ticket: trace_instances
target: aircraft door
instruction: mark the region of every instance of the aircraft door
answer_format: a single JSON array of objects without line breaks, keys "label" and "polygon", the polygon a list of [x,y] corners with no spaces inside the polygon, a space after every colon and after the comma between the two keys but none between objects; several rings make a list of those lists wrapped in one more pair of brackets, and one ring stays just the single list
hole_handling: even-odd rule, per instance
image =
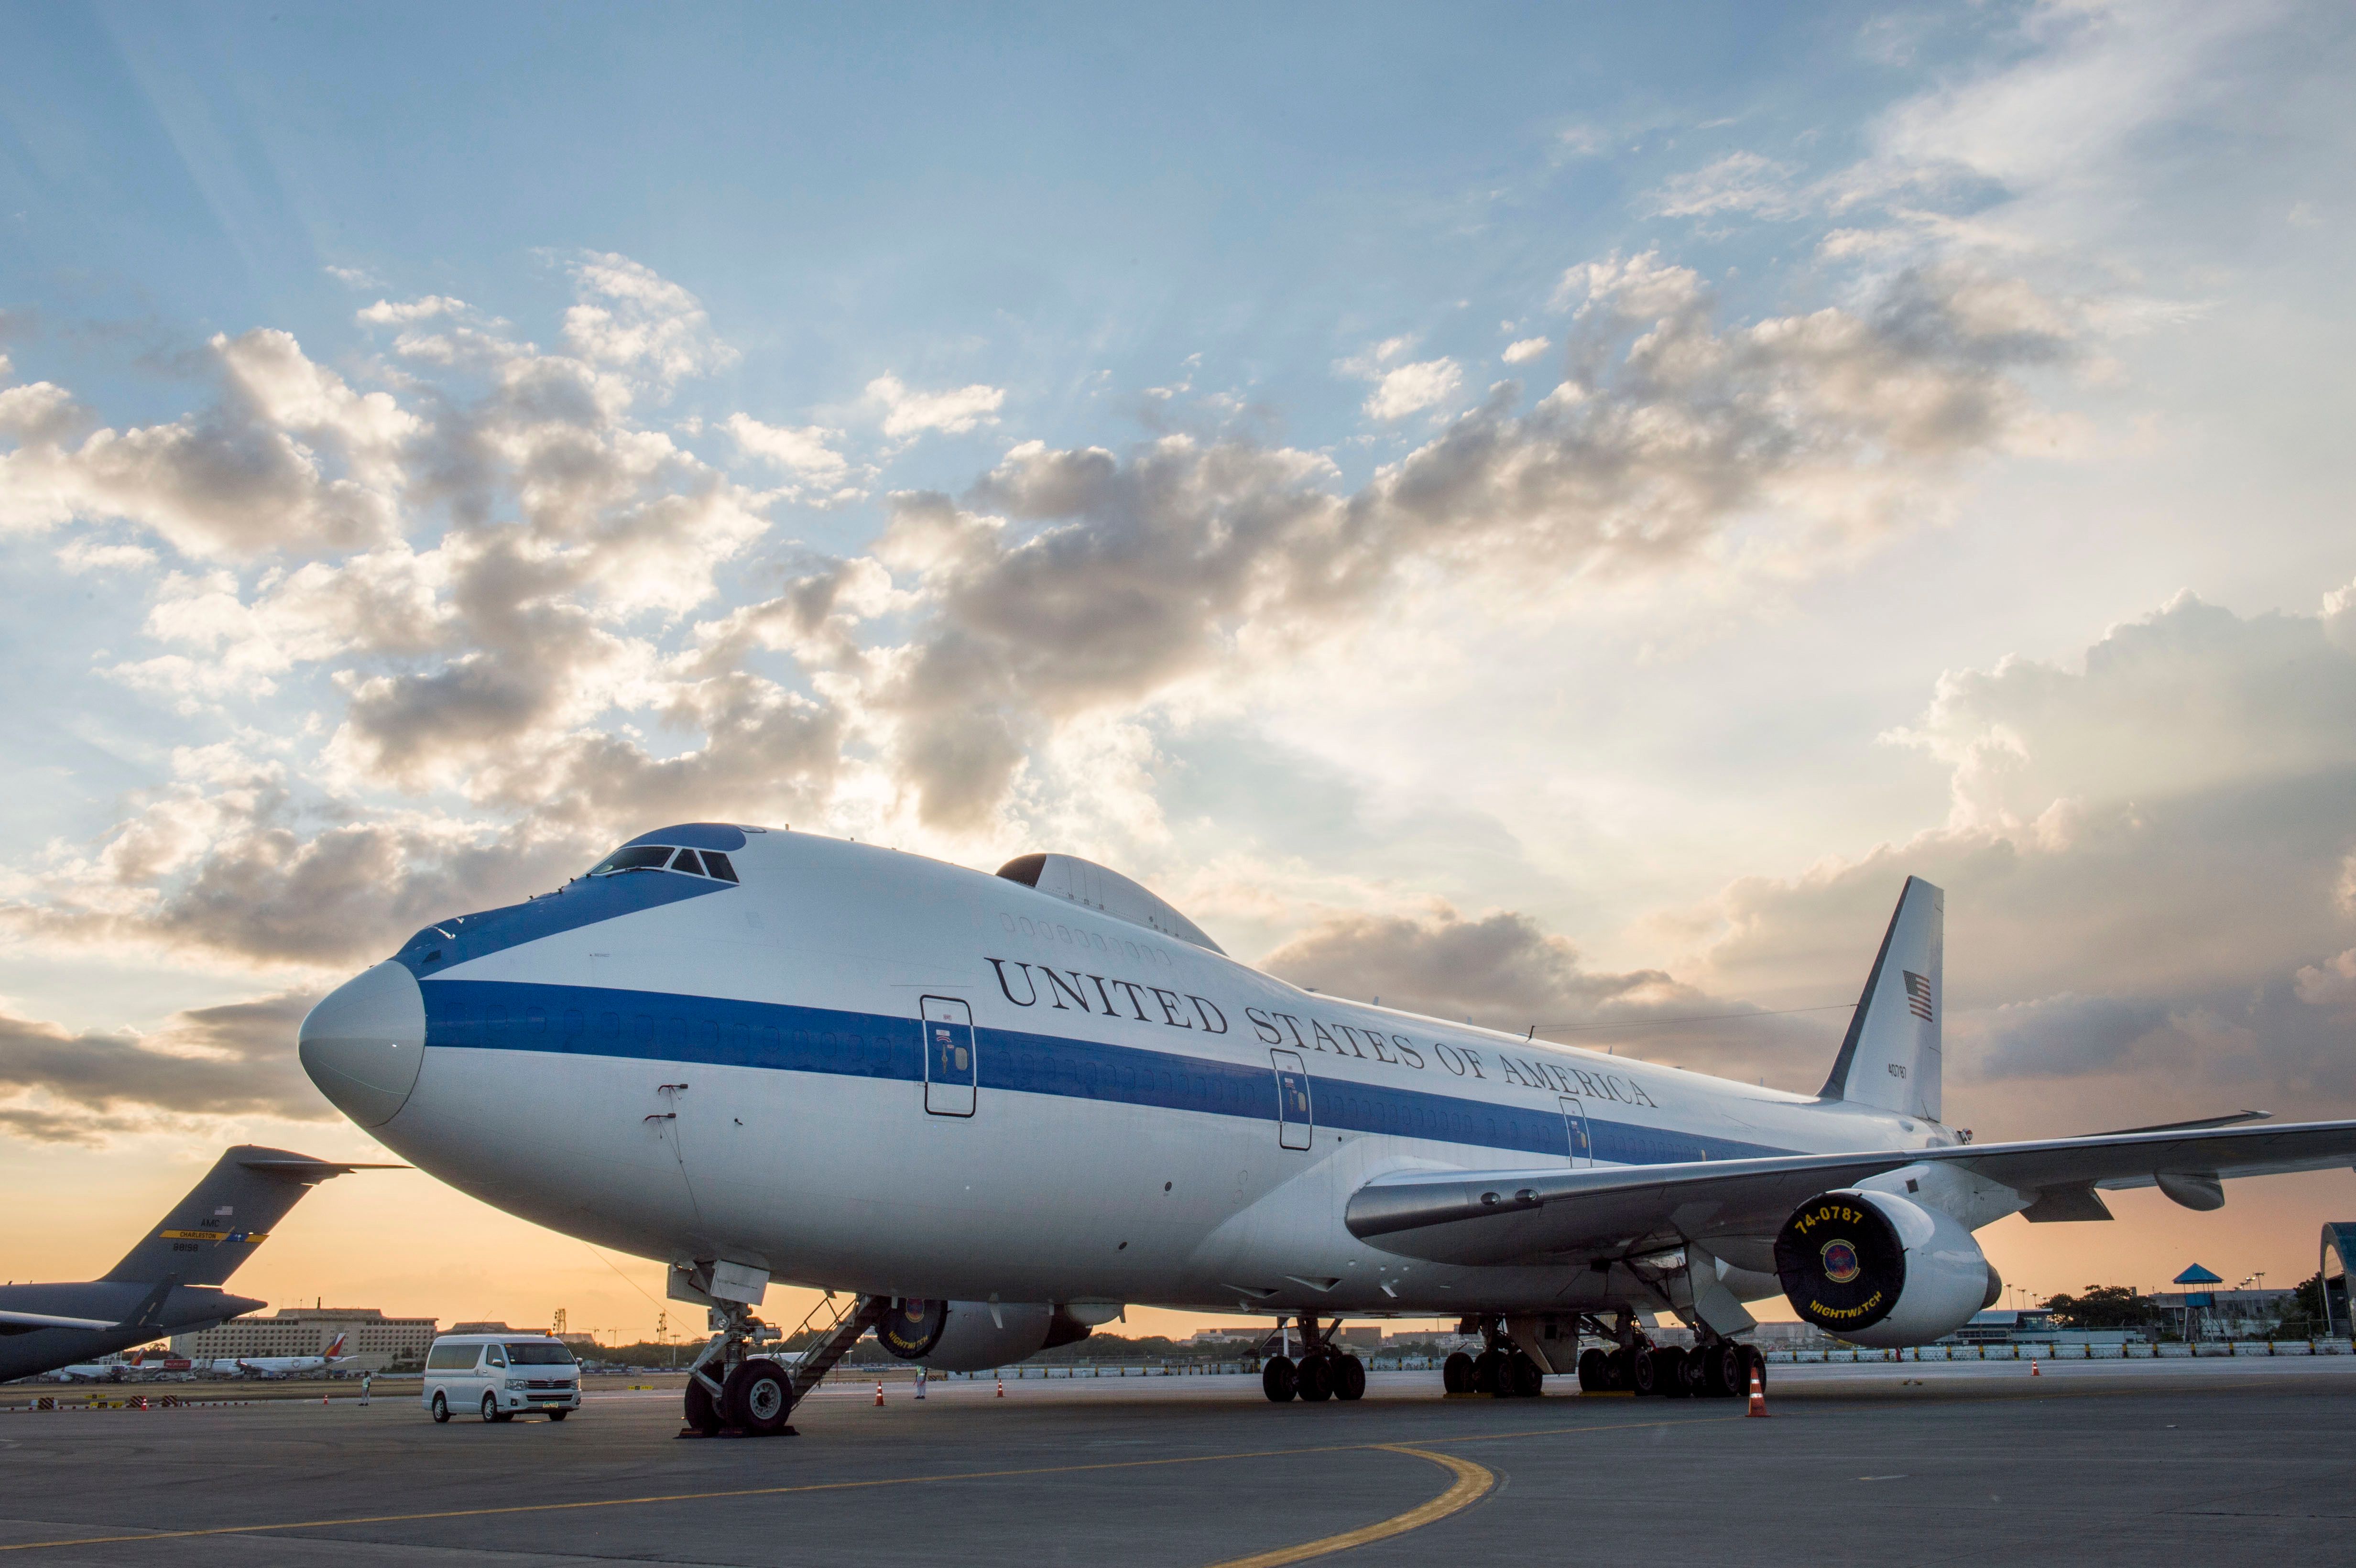
[{"label": "aircraft door", "polygon": [[959,999],[928,996],[922,999],[926,1074],[926,1110],[935,1115],[968,1117],[974,1115],[977,1105],[978,1061],[975,1037],[969,1004]]},{"label": "aircraft door", "polygon": [[1560,1104],[1566,1124],[1569,1163],[1573,1169],[1590,1168],[1593,1162],[1593,1152],[1590,1131],[1580,1103],[1577,1098],[1560,1097]]},{"label": "aircraft door", "polygon": [[1314,1133],[1309,1080],[1301,1057],[1294,1051],[1273,1049],[1270,1052],[1278,1096],[1280,1145],[1286,1149],[1305,1150],[1310,1149]]}]

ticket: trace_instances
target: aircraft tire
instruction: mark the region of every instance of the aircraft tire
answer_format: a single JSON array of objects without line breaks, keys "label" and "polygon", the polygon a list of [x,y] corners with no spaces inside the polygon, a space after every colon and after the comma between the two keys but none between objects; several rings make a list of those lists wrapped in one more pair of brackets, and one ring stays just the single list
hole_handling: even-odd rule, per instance
[{"label": "aircraft tire", "polygon": [[1755,1373],[1763,1394],[1767,1380],[1767,1371],[1764,1352],[1756,1345],[1746,1344],[1742,1347],[1745,1360],[1742,1385],[1738,1392],[1739,1396],[1748,1397],[1750,1378]]},{"label": "aircraft tire", "polygon": [[1517,1351],[1506,1359],[1501,1378],[1510,1397],[1537,1397],[1542,1394],[1545,1374],[1535,1360],[1524,1352]]},{"label": "aircraft tire", "polygon": [[1655,1354],[1663,1360],[1665,1369],[1661,1392],[1666,1398],[1689,1398],[1693,1392],[1688,1374],[1689,1355],[1683,1348],[1671,1346],[1656,1348]]},{"label": "aircraft tire", "polygon": [[452,1418],[445,1394],[443,1391],[437,1390],[433,1396],[431,1403],[431,1412],[434,1421],[439,1424],[446,1424]]},{"label": "aircraft tire", "polygon": [[1578,1377],[1582,1392],[1607,1392],[1612,1387],[1611,1360],[1609,1354],[1600,1348],[1591,1347],[1580,1355],[1578,1364]]},{"label": "aircraft tire", "polygon": [[1703,1358],[1703,1384],[1708,1395],[1714,1397],[1733,1397],[1747,1382],[1747,1366],[1742,1346],[1733,1341],[1720,1339],[1698,1351]]},{"label": "aircraft tire", "polygon": [[1264,1395],[1272,1403],[1287,1403],[1295,1398],[1298,1391],[1298,1375],[1295,1364],[1288,1358],[1280,1355],[1269,1358],[1263,1367],[1262,1381]]},{"label": "aircraft tire", "polygon": [[1315,1353],[1302,1358],[1297,1369],[1297,1395],[1305,1403],[1322,1403],[1333,1397],[1336,1381],[1335,1365],[1337,1359],[1330,1353]]},{"label": "aircraft tire", "polygon": [[1473,1357],[1460,1349],[1447,1357],[1443,1363],[1443,1390],[1448,1394],[1464,1394],[1475,1392],[1473,1384]]},{"label": "aircraft tire", "polygon": [[1665,1381],[1670,1370],[1659,1349],[1644,1345],[1634,1349],[1629,1360],[1631,1390],[1639,1397],[1665,1394]]},{"label": "aircraft tire", "polygon": [[1346,1402],[1355,1402],[1363,1398],[1366,1385],[1366,1371],[1364,1361],[1355,1355],[1347,1355],[1340,1358],[1336,1364],[1337,1373],[1334,1392],[1337,1399]]},{"label": "aircraft tire", "polygon": [[479,1409],[480,1419],[486,1424],[496,1422],[499,1415],[496,1395],[487,1391],[482,1397]]},{"label": "aircraft tire", "polygon": [[792,1386],[781,1365],[765,1356],[744,1360],[729,1375],[724,1384],[722,1404],[726,1422],[744,1433],[773,1436],[786,1426],[792,1406]]},{"label": "aircraft tire", "polygon": [[686,1385],[684,1400],[684,1417],[686,1424],[707,1436],[716,1436],[723,1424],[718,1405],[702,1383],[691,1374]]},{"label": "aircraft tire", "polygon": [[1502,1398],[1505,1392],[1501,1376],[1505,1358],[1495,1349],[1486,1349],[1473,1359],[1473,1392]]}]

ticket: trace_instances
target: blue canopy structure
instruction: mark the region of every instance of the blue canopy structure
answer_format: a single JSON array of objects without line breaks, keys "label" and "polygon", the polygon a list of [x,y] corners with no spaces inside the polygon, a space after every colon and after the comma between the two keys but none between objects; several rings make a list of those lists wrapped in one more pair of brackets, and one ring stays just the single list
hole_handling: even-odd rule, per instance
[{"label": "blue canopy structure", "polygon": [[2173,1282],[2180,1285],[2212,1285],[2222,1283],[2222,1277],[2196,1263],[2190,1265],[2174,1278]]}]

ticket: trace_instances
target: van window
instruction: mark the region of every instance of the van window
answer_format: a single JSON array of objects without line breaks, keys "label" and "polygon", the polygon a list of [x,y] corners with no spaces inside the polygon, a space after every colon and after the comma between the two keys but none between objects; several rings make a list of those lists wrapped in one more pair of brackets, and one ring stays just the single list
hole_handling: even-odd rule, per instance
[{"label": "van window", "polygon": [[480,1347],[473,1344],[437,1344],[430,1349],[426,1365],[428,1371],[472,1371],[476,1366]]},{"label": "van window", "polygon": [[499,1346],[492,1344],[486,1351],[486,1360],[487,1365],[503,1369],[509,1364]]},{"label": "van window", "polygon": [[567,1348],[561,1343],[542,1342],[509,1343],[505,1348],[513,1363],[519,1366],[574,1365],[573,1359]]}]

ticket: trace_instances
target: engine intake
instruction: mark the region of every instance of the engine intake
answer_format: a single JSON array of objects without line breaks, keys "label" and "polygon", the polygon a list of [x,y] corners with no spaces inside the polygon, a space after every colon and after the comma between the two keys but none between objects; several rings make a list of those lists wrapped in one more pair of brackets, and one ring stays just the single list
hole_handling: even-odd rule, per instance
[{"label": "engine intake", "polygon": [[1851,1342],[1877,1349],[1930,1343],[1966,1323],[1994,1295],[1996,1275],[1970,1233],[1951,1216],[1890,1193],[1846,1189],[1824,1193],[1802,1205],[1783,1226],[1773,1248],[1777,1273],[1788,1300],[1804,1321]]},{"label": "engine intake", "polygon": [[1053,1304],[1003,1304],[915,1298],[896,1298],[875,1331],[878,1343],[892,1356],[945,1371],[968,1371],[1016,1363],[1044,1350],[1088,1338],[1091,1327]]}]

